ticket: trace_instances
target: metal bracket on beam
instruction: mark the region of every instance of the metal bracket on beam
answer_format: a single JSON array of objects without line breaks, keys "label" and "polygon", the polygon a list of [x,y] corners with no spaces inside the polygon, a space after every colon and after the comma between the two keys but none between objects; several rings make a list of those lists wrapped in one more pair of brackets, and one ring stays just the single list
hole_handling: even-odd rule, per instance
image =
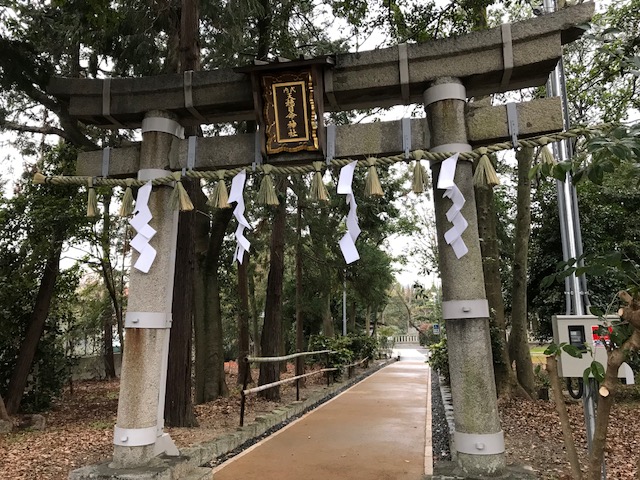
[{"label": "metal bracket on beam", "polygon": [[442,301],[442,315],[445,320],[455,319],[476,318],[489,318],[489,310],[488,301],[485,299],[476,299],[472,300],[462,300]]},{"label": "metal bracket on beam", "polygon": [[340,109],[335,96],[334,91],[333,71],[330,69],[326,69],[324,73],[324,90],[330,105],[334,111],[339,111]]},{"label": "metal bracket on beam", "polygon": [[102,154],[102,177],[106,178],[109,174],[109,170],[111,154],[111,147],[108,147],[108,146],[103,149]]},{"label": "metal bracket on beam", "polygon": [[185,107],[191,114],[195,118],[196,118],[205,124],[206,120],[197,110],[194,106],[193,99],[193,71],[189,70],[184,72],[183,77],[183,83],[184,99]]},{"label": "metal bracket on beam", "polygon": [[116,425],[114,428],[114,433],[113,444],[121,446],[143,446],[155,444],[158,434],[158,430],[157,426],[142,428],[121,428]]},{"label": "metal bracket on beam", "polygon": [[410,160],[410,153],[412,146],[411,118],[402,118],[401,122],[402,132],[402,146],[405,160]]},{"label": "metal bracket on beam", "polygon": [[143,119],[141,128],[142,134],[149,132],[161,132],[170,134],[180,139],[184,139],[184,128],[177,121],[163,117],[147,117]]},{"label": "metal bracket on beam", "polygon": [[326,140],[327,144],[326,153],[326,163],[329,167],[331,163],[335,156],[336,136],[336,125],[332,124],[328,124],[326,127]]},{"label": "metal bracket on beam", "polygon": [[425,106],[427,106],[438,101],[450,99],[456,99],[466,101],[466,89],[463,84],[453,83],[447,83],[443,84],[435,85],[426,90],[424,94],[424,100]]},{"label": "metal bracket on beam", "polygon": [[131,312],[127,311],[125,318],[125,328],[137,328],[160,329],[166,329],[171,328],[172,321],[172,317],[171,313],[163,312]]},{"label": "metal bracket on beam", "polygon": [[184,177],[187,170],[192,170],[195,166],[196,157],[197,153],[197,136],[190,136],[188,139],[187,162],[186,168],[182,168],[182,176]]},{"label": "metal bracket on beam", "polygon": [[516,103],[511,102],[506,104],[507,117],[508,125],[508,132],[511,137],[514,150],[518,145],[519,126],[518,117]]},{"label": "metal bracket on beam", "polygon": [[102,82],[102,116],[112,123],[115,126],[119,128],[126,128],[124,125],[111,116],[110,108],[111,104],[111,77],[105,77]]},{"label": "metal bracket on beam", "polygon": [[501,87],[503,88],[507,87],[510,81],[514,66],[513,49],[511,29],[511,23],[501,24],[501,31],[503,47],[503,74],[501,82]]},{"label": "metal bracket on beam", "polygon": [[257,166],[261,165],[263,160],[261,150],[262,145],[261,140],[262,140],[261,133],[260,129],[258,128],[255,133],[254,152],[254,160],[252,164],[252,170],[255,171]]},{"label": "metal bracket on beam", "polygon": [[502,429],[500,432],[489,434],[471,434],[454,431],[454,444],[457,452],[473,455],[492,455],[504,453],[505,449],[504,442],[504,435]]},{"label": "metal bracket on beam", "polygon": [[401,92],[402,99],[405,105],[410,103],[409,75],[408,52],[406,43],[398,44],[399,69],[399,73]]}]

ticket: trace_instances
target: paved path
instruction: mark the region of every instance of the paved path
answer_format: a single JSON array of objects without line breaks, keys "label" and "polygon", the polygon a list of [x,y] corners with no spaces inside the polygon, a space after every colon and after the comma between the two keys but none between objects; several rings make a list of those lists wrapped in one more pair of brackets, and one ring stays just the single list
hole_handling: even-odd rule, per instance
[{"label": "paved path", "polygon": [[214,480],[385,480],[418,480],[431,468],[430,433],[431,419],[428,411],[430,372],[422,354],[412,349],[401,349],[400,354],[402,360],[388,366],[251,448],[214,469]]}]

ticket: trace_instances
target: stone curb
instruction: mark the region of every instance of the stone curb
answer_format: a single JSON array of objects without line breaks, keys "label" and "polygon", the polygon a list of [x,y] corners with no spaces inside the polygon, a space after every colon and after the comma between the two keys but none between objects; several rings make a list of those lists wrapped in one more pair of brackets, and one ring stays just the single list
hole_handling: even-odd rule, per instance
[{"label": "stone curb", "polygon": [[439,383],[441,396],[445,410],[445,415],[449,430],[449,448],[452,461],[455,462],[457,453],[455,446],[454,440],[455,428],[454,413],[452,401],[452,396],[450,386],[446,385],[444,377],[439,374]]},{"label": "stone curb", "polygon": [[396,360],[394,358],[382,362],[355,376],[339,383],[335,383],[311,395],[305,400],[280,407],[265,415],[256,417],[256,422],[238,428],[237,431],[198,445],[182,449],[179,457],[160,456],[153,459],[148,466],[131,469],[109,469],[109,461],[100,464],[87,466],[70,472],[68,480],[185,480],[210,478],[213,465],[220,463],[283,427],[292,420],[316,408],[340,393]]}]

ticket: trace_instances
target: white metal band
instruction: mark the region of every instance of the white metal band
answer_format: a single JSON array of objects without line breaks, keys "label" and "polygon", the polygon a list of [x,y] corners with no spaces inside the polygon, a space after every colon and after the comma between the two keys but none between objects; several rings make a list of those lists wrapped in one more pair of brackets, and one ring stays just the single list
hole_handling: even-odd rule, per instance
[{"label": "white metal band", "polygon": [[408,52],[406,43],[402,43],[398,45],[399,65],[399,75],[401,90],[401,94],[403,102],[407,105],[410,101],[409,76]]},{"label": "white metal band", "polygon": [[159,178],[165,177],[173,173],[167,170],[159,169],[143,169],[138,171],[138,180],[143,181],[153,180]]},{"label": "white metal band", "polygon": [[466,101],[466,90],[464,85],[456,83],[447,83],[443,84],[435,85],[426,90],[424,94],[424,100],[425,106],[430,105],[435,102],[450,99],[456,99]]},{"label": "white metal band", "polygon": [[133,312],[127,311],[125,318],[125,328],[137,328],[160,329],[170,328],[172,321],[172,314],[168,312]]},{"label": "white metal band", "polygon": [[194,106],[193,99],[193,70],[189,70],[184,72],[183,77],[183,89],[185,106],[190,113],[196,118],[203,122],[207,121],[204,118],[197,110]]},{"label": "white metal band", "polygon": [[460,143],[449,143],[440,145],[430,148],[430,152],[436,153],[445,152],[469,152],[473,150],[471,146],[472,145]]},{"label": "white metal band", "polygon": [[513,143],[513,148],[517,148],[518,139],[519,131],[519,123],[516,103],[511,102],[506,104],[506,108],[508,124],[508,131]]},{"label": "white metal band", "polygon": [[142,125],[141,129],[143,134],[147,132],[161,132],[169,134],[181,139],[184,139],[184,129],[177,121],[163,117],[147,117],[142,121]]},{"label": "white metal band", "polygon": [[501,24],[501,30],[503,46],[503,74],[501,82],[501,87],[504,88],[508,86],[514,66],[513,50],[511,28],[511,23]]},{"label": "white metal band", "polygon": [[442,315],[445,320],[450,319],[479,318],[489,318],[489,310],[488,301],[485,299],[477,299],[473,300],[462,300],[442,301]]},{"label": "white metal band", "polygon": [[111,156],[111,148],[107,146],[103,149],[102,154],[102,177],[108,177],[109,173],[110,160]]},{"label": "white metal band", "polygon": [[157,426],[131,429],[115,426],[114,431],[113,444],[121,446],[145,446],[154,444],[158,435],[158,431]]},{"label": "white metal band", "polygon": [[505,451],[503,430],[492,434],[471,434],[454,431],[454,441],[456,452],[474,455],[489,455],[500,454]]}]

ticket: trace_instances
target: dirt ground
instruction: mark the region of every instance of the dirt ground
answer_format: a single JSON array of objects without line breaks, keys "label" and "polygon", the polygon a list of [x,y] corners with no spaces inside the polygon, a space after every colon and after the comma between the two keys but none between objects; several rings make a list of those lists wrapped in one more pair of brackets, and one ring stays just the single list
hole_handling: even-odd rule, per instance
[{"label": "dirt ground", "polygon": [[[67,478],[70,470],[107,459],[112,454],[112,433],[116,418],[118,387],[118,381],[88,381],[74,384],[73,395],[68,389],[52,411],[45,414],[47,425],[44,431],[23,431],[0,436],[0,479],[27,480],[61,480]],[[500,403],[503,427],[506,437],[508,461],[532,466],[541,473],[540,479],[570,479],[568,465],[565,460],[560,428],[553,403],[541,401],[532,402],[511,401]],[[630,479],[635,477],[640,438],[640,411],[636,392],[614,409],[608,452],[608,471],[610,479]],[[196,428],[167,428],[178,447],[185,447],[235,430],[239,423],[240,394],[236,382],[235,366],[227,366],[227,383],[231,391],[230,397],[194,407],[200,426]],[[250,396],[248,400],[246,423],[258,414],[273,410],[278,404]],[[570,403],[570,414],[573,422],[580,432],[578,438],[579,449],[584,452],[586,448],[584,434],[581,402]],[[282,388],[282,403],[292,402],[295,398],[295,387],[291,385]],[[309,378],[307,391],[321,388],[325,381],[319,376]]]}]

